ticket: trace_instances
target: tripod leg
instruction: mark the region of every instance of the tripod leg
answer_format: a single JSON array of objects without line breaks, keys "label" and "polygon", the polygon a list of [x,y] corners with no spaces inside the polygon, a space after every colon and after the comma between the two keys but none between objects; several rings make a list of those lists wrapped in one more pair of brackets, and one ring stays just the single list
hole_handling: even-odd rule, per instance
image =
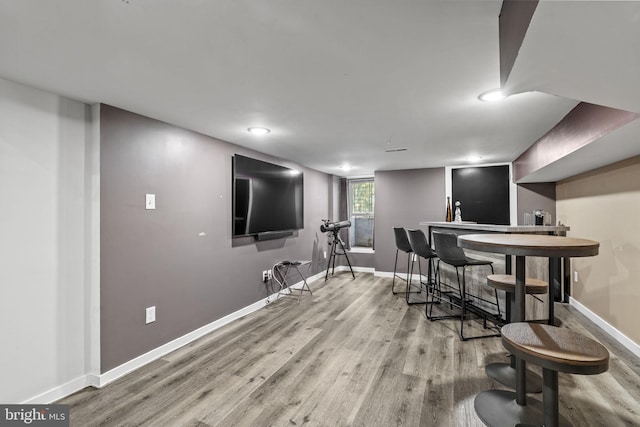
[{"label": "tripod leg", "polygon": [[335,272],[335,266],[337,251],[336,253],[337,247],[337,243],[336,245],[335,240],[332,249],[332,255],[333,259],[332,266],[332,276]]},{"label": "tripod leg", "polygon": [[327,269],[325,277],[325,280],[329,279],[328,278],[329,273],[329,269],[331,269],[331,274],[334,275],[336,256],[336,252],[337,244],[335,240],[329,245],[331,246],[329,260],[328,259]]},{"label": "tripod leg", "polygon": [[325,277],[325,282],[328,278],[329,270],[331,266],[332,259],[333,253],[333,246],[331,243],[330,255],[328,260],[326,272]]},{"label": "tripod leg", "polygon": [[338,241],[342,249],[342,253],[343,253],[346,259],[350,269],[353,279],[355,279],[355,275],[346,250],[343,243],[341,239]]},{"label": "tripod leg", "polygon": [[329,270],[330,263],[330,260],[329,258],[329,262],[327,266],[325,277],[325,282],[328,278]]}]

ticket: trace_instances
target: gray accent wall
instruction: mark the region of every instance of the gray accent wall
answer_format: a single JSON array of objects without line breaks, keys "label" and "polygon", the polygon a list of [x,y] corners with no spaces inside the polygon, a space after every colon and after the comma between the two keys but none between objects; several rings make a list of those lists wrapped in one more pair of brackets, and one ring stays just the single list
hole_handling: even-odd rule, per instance
[{"label": "gray accent wall", "polygon": [[[640,113],[629,112],[604,106],[581,102],[550,130],[532,145],[513,162],[513,176],[514,182],[539,182],[537,178],[531,179],[541,170],[551,167],[571,155],[575,155],[578,151],[633,121],[640,118]],[[565,173],[556,170],[556,174],[563,178],[567,177]],[[558,181],[557,177],[546,181]],[[593,168],[593,163],[589,169]]]},{"label": "gray accent wall", "polygon": [[[331,176],[255,152],[200,134],[103,104],[100,109],[101,173],[101,372],[106,372],[136,357],[258,301],[270,294],[270,290],[261,280],[261,272],[282,259],[312,259],[311,275],[324,269],[322,253],[326,248],[326,236],[319,231],[320,220],[329,216],[330,196],[334,182]],[[231,239],[232,156],[236,153],[304,170],[304,228],[288,238],[261,242],[249,238]],[[156,321],[145,326],[145,307],[156,306]],[[156,210],[145,210],[146,193],[156,194]]]},{"label": "gray accent wall", "polygon": [[[400,226],[408,229],[413,228],[420,228],[419,223],[425,221],[444,221],[446,211],[445,180],[445,168],[432,168],[428,169],[420,169],[393,171],[381,171],[375,173],[376,202],[375,207],[375,270],[381,272],[393,272],[396,250],[393,227]],[[406,257],[401,263],[406,265]],[[406,271],[405,267],[398,271]]]}]

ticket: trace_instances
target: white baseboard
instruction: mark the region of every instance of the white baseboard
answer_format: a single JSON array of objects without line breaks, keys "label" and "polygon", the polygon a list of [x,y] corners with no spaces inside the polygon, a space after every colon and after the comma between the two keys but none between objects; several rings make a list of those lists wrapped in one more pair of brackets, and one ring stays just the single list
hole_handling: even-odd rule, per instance
[{"label": "white baseboard", "polygon": [[377,271],[377,269],[374,273],[374,276],[378,277],[382,277],[393,278],[394,273],[393,272],[389,272]]},{"label": "white baseboard", "polygon": [[[369,273],[375,273],[375,269],[372,267],[362,267],[352,266],[354,273],[356,272]],[[335,267],[335,272],[341,272],[350,271],[348,265],[341,265]],[[326,269],[322,274],[323,277],[326,273]],[[329,270],[329,277],[331,277],[331,270]]]},{"label": "white baseboard", "polygon": [[570,297],[570,305],[576,308],[580,312],[610,335],[621,344],[637,356],[640,357],[640,346],[610,324],[595,313],[572,297]]},{"label": "white baseboard", "polygon": [[256,311],[264,307],[268,302],[269,297],[258,301],[252,304],[193,331],[156,348],[102,374],[97,377],[97,383],[91,385],[100,388],[131,372],[180,348],[209,333],[238,319]]},{"label": "white baseboard", "polygon": [[89,381],[89,375],[83,375],[64,384],[42,393],[22,402],[22,404],[32,405],[39,404],[49,404],[72,394],[88,386],[92,385]]},{"label": "white baseboard", "polygon": [[[133,359],[107,372],[92,379],[94,381],[91,385],[99,388],[139,368],[208,334],[238,319],[254,312],[264,307],[268,304],[278,299],[278,292],[271,295],[211,323],[201,327],[187,334]],[[307,283],[311,283],[319,278],[324,277],[325,273],[324,271],[307,278]],[[290,286],[291,288],[298,289],[302,287],[304,282],[300,281]]]},{"label": "white baseboard", "polygon": [[189,333],[135,358],[103,374],[87,374],[29,399],[22,403],[29,404],[49,404],[72,394],[89,386],[100,388],[137,369],[229,323],[246,315],[258,310],[268,304],[270,297],[272,301],[276,298],[272,296],[263,299]]},{"label": "white baseboard", "polygon": [[[393,278],[394,274],[393,272],[374,271],[374,276],[380,277]],[[420,277],[418,273],[413,273],[411,282],[414,283],[420,283]],[[407,273],[396,273],[401,277]],[[426,281],[426,277],[424,274],[422,279]]]},{"label": "white baseboard", "polygon": [[[172,352],[217,329],[258,310],[279,298],[277,292],[271,295],[211,323],[203,326],[185,335],[171,341],[133,359],[103,374],[89,373],[24,401],[23,404],[49,404],[72,394],[89,386],[100,388],[137,369]],[[379,272],[371,267],[353,267],[353,272],[372,273],[376,276],[393,277],[393,272]],[[305,279],[309,284],[326,276],[326,270]],[[335,271],[340,272],[349,271],[349,266],[336,266]],[[290,286],[298,290],[304,283],[300,281]]]},{"label": "white baseboard", "polygon": [[[22,403],[27,404],[49,404],[72,394],[89,386],[100,388],[137,369],[167,354],[180,348],[209,333],[238,319],[254,312],[264,307],[278,298],[278,292],[271,295],[211,323],[203,326],[189,333],[135,358],[103,374],[87,374],[40,394],[28,399]],[[325,271],[306,278],[307,282],[310,283],[325,276]],[[302,280],[290,286],[298,290],[303,284]]]}]

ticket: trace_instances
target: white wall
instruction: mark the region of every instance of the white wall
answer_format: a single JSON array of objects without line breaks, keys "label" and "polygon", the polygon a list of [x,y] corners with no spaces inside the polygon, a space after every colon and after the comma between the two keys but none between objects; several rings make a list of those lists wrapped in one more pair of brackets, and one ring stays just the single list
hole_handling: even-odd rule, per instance
[{"label": "white wall", "polygon": [[0,79],[0,339],[2,343],[0,353],[0,403],[16,403],[51,399],[49,391],[83,383],[87,368],[86,326],[88,318],[85,307],[86,244],[87,196],[86,176],[92,165],[85,165],[85,141],[90,127],[87,120],[89,109],[82,103]]}]

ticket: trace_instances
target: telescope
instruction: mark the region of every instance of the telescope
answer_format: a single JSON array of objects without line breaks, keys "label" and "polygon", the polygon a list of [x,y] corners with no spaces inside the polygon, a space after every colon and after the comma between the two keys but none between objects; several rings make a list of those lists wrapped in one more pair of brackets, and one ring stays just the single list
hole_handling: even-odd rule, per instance
[{"label": "telescope", "polygon": [[338,222],[330,222],[330,220],[322,220],[323,222],[320,227],[321,232],[325,233],[328,232],[336,232],[343,228],[347,228],[351,226],[351,221],[347,220]]},{"label": "telescope", "polygon": [[352,222],[348,220],[336,222],[332,222],[328,219],[323,219],[320,228],[321,232],[326,233],[330,233],[329,238],[330,254],[327,268],[325,276],[325,280],[328,280],[329,269],[332,269],[332,275],[335,271],[336,256],[344,256],[351,272],[353,278],[355,279],[355,275],[348,256],[344,243],[339,235],[339,231],[344,228],[349,228]]}]

